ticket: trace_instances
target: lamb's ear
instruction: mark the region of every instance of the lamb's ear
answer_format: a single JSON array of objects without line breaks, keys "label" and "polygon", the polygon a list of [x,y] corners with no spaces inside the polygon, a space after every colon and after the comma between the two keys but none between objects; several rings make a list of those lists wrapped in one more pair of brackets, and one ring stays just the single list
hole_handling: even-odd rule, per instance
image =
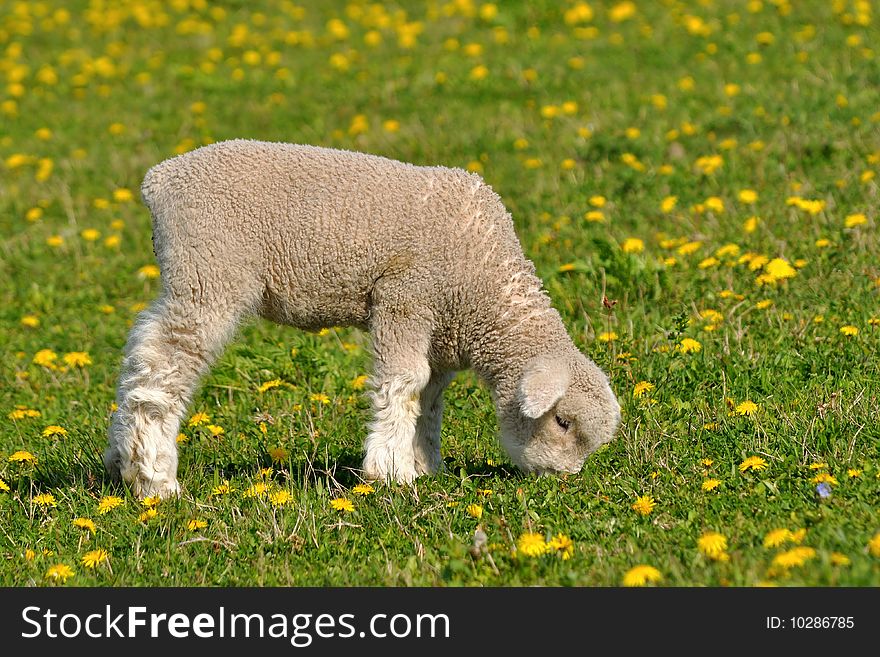
[{"label": "lamb's ear", "polygon": [[543,415],[553,407],[563,396],[569,387],[570,379],[570,369],[563,360],[546,356],[539,356],[529,360],[526,364],[519,386],[519,402],[522,413],[527,417],[535,419]]}]

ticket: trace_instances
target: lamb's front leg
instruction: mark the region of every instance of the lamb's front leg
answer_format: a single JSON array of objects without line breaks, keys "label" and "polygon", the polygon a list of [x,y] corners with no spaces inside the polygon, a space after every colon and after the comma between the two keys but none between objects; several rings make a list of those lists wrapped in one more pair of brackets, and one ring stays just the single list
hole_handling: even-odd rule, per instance
[{"label": "lamb's front leg", "polygon": [[389,479],[402,483],[410,482],[424,471],[418,470],[415,453],[416,427],[421,411],[420,398],[431,377],[431,370],[427,359],[428,341],[425,332],[393,317],[385,318],[377,314],[372,325],[373,341],[375,357],[371,396],[374,414],[365,443],[364,473],[368,479],[381,480]]},{"label": "lamb's front leg", "polygon": [[455,372],[438,372],[434,371],[428,384],[421,395],[421,411],[417,421],[414,446],[415,466],[418,475],[425,474],[436,474],[440,469],[442,464],[441,445],[441,429],[443,410],[443,392],[455,375]]}]

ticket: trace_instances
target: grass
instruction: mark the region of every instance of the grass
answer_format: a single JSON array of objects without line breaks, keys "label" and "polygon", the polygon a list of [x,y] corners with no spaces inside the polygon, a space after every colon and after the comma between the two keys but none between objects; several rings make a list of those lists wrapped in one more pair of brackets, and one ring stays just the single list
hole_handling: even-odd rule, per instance
[{"label": "grass", "polygon": [[[83,1],[4,3],[0,9],[0,167],[0,411],[0,585],[619,585],[637,564],[657,569],[660,585],[880,585],[880,433],[878,351],[878,83],[877,18],[860,2],[590,2],[590,11],[572,2],[304,3],[137,0],[112,3],[105,11]],[[124,341],[134,316],[158,294],[147,213],[136,193],[146,168],[177,152],[236,136],[364,150],[417,163],[466,167],[480,172],[509,204],[526,254],[533,259],[575,342],[608,373],[625,411],[622,430],[577,476],[532,478],[515,471],[498,446],[491,398],[471,373],[461,373],[449,389],[443,435],[446,472],[408,487],[379,486],[364,496],[353,491],[369,411],[359,377],[369,371],[368,336],[342,327],[312,335],[263,322],[247,324],[207,378],[181,431],[180,500],[160,502],[153,512],[105,476],[101,460]],[[99,502],[116,495],[123,504],[101,514]],[[332,507],[338,497],[351,501],[351,512]],[[93,521],[94,531],[73,524],[78,517]]]}]

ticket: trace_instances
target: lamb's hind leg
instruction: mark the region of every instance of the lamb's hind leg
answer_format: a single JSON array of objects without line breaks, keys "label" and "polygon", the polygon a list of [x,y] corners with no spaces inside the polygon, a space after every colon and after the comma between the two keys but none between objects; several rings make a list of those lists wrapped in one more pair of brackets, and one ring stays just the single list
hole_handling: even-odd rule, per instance
[{"label": "lamb's hind leg", "polygon": [[440,435],[443,411],[443,392],[454,377],[455,372],[432,372],[430,381],[423,391],[420,400],[420,414],[417,420],[414,447],[415,468],[418,474],[435,474],[440,470],[442,463]]},{"label": "lamb's hind leg", "polygon": [[104,454],[104,462],[111,475],[130,484],[138,497],[158,495],[164,497],[178,493],[176,440],[181,419],[200,378],[232,335],[242,311],[223,304],[198,304],[166,294],[139,317],[129,336],[117,393],[117,408],[113,416],[109,433],[109,445]]}]

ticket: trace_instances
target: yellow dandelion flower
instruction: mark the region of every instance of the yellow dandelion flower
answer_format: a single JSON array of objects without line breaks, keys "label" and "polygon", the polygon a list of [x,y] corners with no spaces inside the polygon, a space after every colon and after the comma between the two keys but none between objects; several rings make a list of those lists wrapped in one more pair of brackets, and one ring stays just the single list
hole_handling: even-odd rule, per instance
[{"label": "yellow dandelion flower", "polygon": [[92,533],[96,533],[96,527],[94,521],[89,518],[78,517],[72,521],[73,525],[81,529],[86,530]]},{"label": "yellow dandelion flower", "polygon": [[206,413],[200,412],[195,414],[189,419],[188,424],[189,427],[193,427],[208,423],[210,422],[210,418]]},{"label": "yellow dandelion flower", "polygon": [[42,434],[44,437],[48,437],[61,436],[66,437],[68,434],[67,430],[60,426],[56,425],[49,425],[43,430]]},{"label": "yellow dandelion flower", "polygon": [[641,515],[648,515],[652,512],[656,505],[656,502],[652,496],[644,495],[637,497],[635,502],[631,506],[631,508]]},{"label": "yellow dandelion flower", "polygon": [[476,504],[471,504],[466,507],[466,511],[468,515],[479,520],[483,514],[483,506]]},{"label": "yellow dandelion flower", "polygon": [[728,544],[726,537],[719,533],[710,531],[703,534],[698,540],[698,548],[700,552],[711,559],[721,561],[725,561],[729,558],[726,552]]},{"label": "yellow dandelion flower", "polygon": [[851,228],[862,225],[867,223],[867,218],[865,214],[861,213],[857,213],[848,215],[844,220],[844,224],[846,228]]},{"label": "yellow dandelion flower", "polygon": [[[8,414],[9,419],[18,420],[28,418],[36,418],[41,416],[41,413],[37,410],[19,407],[14,410]],[[17,460],[22,460],[20,459],[14,459]]]},{"label": "yellow dandelion flower", "polygon": [[801,566],[816,556],[816,552],[813,548],[800,546],[779,554],[774,557],[772,565],[784,569]]},{"label": "yellow dandelion flower", "polygon": [[851,564],[851,560],[845,555],[837,551],[831,553],[830,557],[830,561],[832,565],[841,566],[847,566]]},{"label": "yellow dandelion flower", "polygon": [[677,204],[678,200],[678,196],[666,196],[661,202],[660,208],[662,212],[667,213],[671,212]]},{"label": "yellow dandelion flower", "polygon": [[324,404],[329,404],[330,400],[329,396],[323,393],[315,393],[310,395],[310,400],[314,402],[318,402]]},{"label": "yellow dandelion flower", "polygon": [[225,495],[229,494],[235,490],[228,480],[225,480],[224,482],[217,486],[212,489],[211,496],[218,496]]},{"label": "yellow dandelion flower", "polygon": [[757,471],[765,469],[767,466],[766,460],[761,457],[757,456],[749,456],[739,466],[739,470],[744,473],[749,470]]},{"label": "yellow dandelion flower", "polygon": [[550,550],[555,550],[560,553],[563,560],[568,560],[573,556],[574,548],[574,544],[571,538],[558,532],[547,544]]},{"label": "yellow dandelion flower", "polygon": [[714,479],[710,478],[703,481],[701,485],[701,489],[705,492],[709,492],[716,489],[720,486],[722,482],[718,479]]},{"label": "yellow dandelion flower", "polygon": [[11,490],[9,486],[6,482],[1,479],[0,480],[0,492],[8,492]]},{"label": "yellow dandelion flower", "polygon": [[848,469],[847,472],[848,477],[853,478],[858,478],[862,476],[862,470],[860,469]]},{"label": "yellow dandelion flower", "polygon": [[142,279],[155,279],[160,277],[161,273],[159,267],[155,265],[149,264],[151,265],[146,265],[138,269],[137,276]]},{"label": "yellow dandelion flower", "polygon": [[37,462],[37,458],[31,453],[27,451],[23,450],[19,450],[14,453],[8,457],[8,462],[14,462],[34,464]]},{"label": "yellow dandelion flower", "polygon": [[160,496],[156,495],[157,496],[148,496],[144,498],[141,502],[142,505],[147,508],[152,508],[158,506],[162,501]]},{"label": "yellow dandelion flower", "polygon": [[823,472],[818,474],[810,479],[811,483],[816,484],[825,483],[831,485],[838,485],[838,481],[835,477],[828,473]]},{"label": "yellow dandelion flower", "polygon": [[683,244],[678,247],[675,251],[680,255],[689,255],[694,253],[700,249],[702,245],[702,241],[691,241]]},{"label": "yellow dandelion flower", "polygon": [[764,268],[766,273],[774,280],[779,280],[793,278],[797,272],[788,262],[788,261],[782,258],[774,258],[767,263]]},{"label": "yellow dandelion flower", "polygon": [[225,429],[221,426],[212,424],[208,424],[205,428],[207,429],[212,436],[216,437],[225,434]]},{"label": "yellow dandelion flower", "polygon": [[247,488],[243,493],[245,497],[250,498],[263,497],[268,493],[269,487],[266,483],[260,482]]},{"label": "yellow dandelion flower", "polygon": [[92,364],[92,360],[87,352],[71,352],[63,355],[63,361],[70,367],[85,367]]},{"label": "yellow dandelion flower", "polygon": [[691,353],[697,353],[701,351],[702,347],[701,343],[694,339],[690,338],[683,338],[677,346],[677,350],[684,354]]},{"label": "yellow dandelion flower", "polygon": [[658,569],[648,565],[637,565],[629,570],[623,577],[623,586],[632,587],[637,587],[644,586],[648,583],[654,582],[658,582],[662,580],[662,575]]},{"label": "yellow dandelion flower", "polygon": [[95,569],[99,564],[109,561],[109,553],[103,549],[97,549],[88,552],[83,555],[81,562],[85,567]]},{"label": "yellow dandelion flower", "polygon": [[543,535],[535,533],[524,533],[519,538],[517,544],[517,553],[529,557],[536,557],[541,556],[547,552],[549,548]]},{"label": "yellow dandelion flower", "polygon": [[613,331],[609,331],[607,332],[603,332],[597,335],[597,339],[601,342],[610,342],[615,340],[619,337],[617,333]]},{"label": "yellow dandelion flower", "polygon": [[289,503],[293,499],[291,493],[286,490],[280,490],[270,494],[268,498],[271,504],[276,507],[282,506]]},{"label": "yellow dandelion flower", "polygon": [[352,489],[352,493],[364,496],[371,494],[375,491],[374,487],[368,484],[357,484]]},{"label": "yellow dandelion flower", "polygon": [[140,514],[138,518],[139,522],[146,524],[150,520],[159,516],[157,509],[153,508],[150,508]]},{"label": "yellow dandelion flower", "polygon": [[778,547],[791,540],[792,534],[788,529],[782,528],[778,529],[772,530],[766,534],[763,540],[763,546],[769,549]]},{"label": "yellow dandelion flower", "polygon": [[737,415],[746,416],[751,416],[755,415],[758,409],[758,405],[750,400],[745,400],[739,404],[735,407],[735,411]]},{"label": "yellow dandelion flower", "polygon": [[845,336],[849,337],[853,337],[859,334],[859,329],[856,327],[851,325],[847,325],[840,328],[840,333]]},{"label": "yellow dandelion flower", "polygon": [[45,577],[48,579],[64,582],[75,575],[75,572],[68,566],[64,564],[57,564],[50,567],[47,571]]},{"label": "yellow dandelion flower", "polygon": [[652,391],[655,389],[655,385],[647,381],[640,381],[634,386],[633,393],[633,397],[636,398],[642,397],[643,395]]},{"label": "yellow dandelion flower", "polygon": [[621,246],[624,253],[631,253],[635,254],[640,253],[644,250],[644,242],[642,239],[630,237],[630,238],[625,239]]},{"label": "yellow dandelion flower", "polygon": [[96,511],[101,515],[106,514],[112,510],[124,504],[124,500],[122,498],[115,496],[105,496],[100,500]]},{"label": "yellow dandelion flower", "polygon": [[331,507],[337,511],[346,512],[354,512],[354,505],[349,499],[345,498],[335,498],[330,501]]},{"label": "yellow dandelion flower", "polygon": [[741,202],[749,204],[755,203],[758,199],[758,194],[754,190],[748,189],[743,189],[738,193],[738,197]]},{"label": "yellow dandelion flower", "polygon": [[351,383],[353,389],[357,390],[361,390],[366,384],[368,380],[368,375],[360,375],[354,379]]},{"label": "yellow dandelion flower", "polygon": [[53,495],[48,493],[44,493],[38,495],[33,498],[33,502],[42,507],[56,507],[57,505],[56,501]]},{"label": "yellow dandelion flower", "polygon": [[38,327],[40,323],[39,318],[34,315],[26,315],[21,318],[20,323],[24,326],[30,328],[34,328]]},{"label": "yellow dandelion flower", "polygon": [[880,557],[880,532],[877,532],[870,540],[868,544],[868,549],[871,554],[876,557]]}]

